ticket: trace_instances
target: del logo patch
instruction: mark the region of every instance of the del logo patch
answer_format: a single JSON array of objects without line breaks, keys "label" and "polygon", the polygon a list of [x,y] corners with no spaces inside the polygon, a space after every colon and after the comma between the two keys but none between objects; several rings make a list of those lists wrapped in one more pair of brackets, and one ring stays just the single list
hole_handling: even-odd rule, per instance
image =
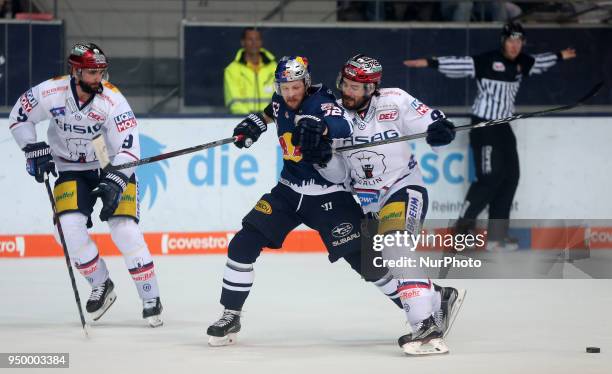
[{"label": "del logo patch", "polygon": [[394,109],[389,110],[379,111],[377,114],[377,119],[379,122],[390,121],[395,121],[399,116],[399,111]]}]

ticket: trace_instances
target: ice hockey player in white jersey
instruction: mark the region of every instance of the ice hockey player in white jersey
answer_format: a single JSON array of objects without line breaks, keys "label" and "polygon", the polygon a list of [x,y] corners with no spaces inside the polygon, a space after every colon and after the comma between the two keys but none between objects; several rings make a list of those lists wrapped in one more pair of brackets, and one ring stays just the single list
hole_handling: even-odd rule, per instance
[{"label": "ice hockey player in white jersey", "polygon": [[[100,48],[93,43],[83,44],[73,45],[68,59],[70,74],[45,81],[25,92],[17,101],[10,114],[9,127],[18,145],[25,153],[27,171],[41,184],[49,173],[58,176],[53,191],[56,206],[71,261],[93,288],[85,308],[97,321],[115,301],[116,294],[106,265],[87,230],[92,226],[91,216],[97,197],[103,201],[99,219],[108,223],[113,241],[122,253],[143,304],[143,318],[153,327],[161,326],[162,307],[152,258],[138,225],[139,212],[136,177],[133,169],[115,170],[111,166],[101,171],[90,141],[98,134],[104,135],[113,166],[140,158],[138,123],[126,99],[115,86],[106,80],[108,65],[106,57]],[[35,125],[48,119],[47,142],[37,140]]]},{"label": "ice hockey player in white jersey", "polygon": [[[342,145],[374,142],[380,140],[419,133],[427,132],[427,143],[434,147],[448,145],[455,137],[454,125],[438,110],[433,110],[399,88],[380,88],[383,67],[376,59],[361,55],[356,55],[347,61],[339,75],[337,85],[342,95],[341,103],[353,123],[354,131],[352,137],[344,140]],[[390,144],[343,152],[343,156],[348,166],[352,186],[361,203],[363,210],[377,221],[377,234],[387,234],[400,231],[419,235],[427,211],[428,197],[417,163],[407,143],[398,142]],[[443,337],[448,331],[464,298],[465,291],[449,287],[439,287],[417,270],[411,272],[412,277],[408,279],[402,271],[390,269],[388,290],[398,293],[413,332],[399,338],[399,344],[407,354],[435,354],[449,352]],[[394,258],[393,251],[398,248],[383,249],[382,257]]]}]

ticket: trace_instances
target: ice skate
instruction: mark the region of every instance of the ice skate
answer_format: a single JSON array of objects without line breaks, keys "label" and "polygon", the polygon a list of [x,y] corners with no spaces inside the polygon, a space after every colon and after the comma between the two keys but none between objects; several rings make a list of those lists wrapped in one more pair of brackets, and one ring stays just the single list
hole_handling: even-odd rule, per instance
[{"label": "ice skate", "polygon": [[441,294],[441,306],[439,316],[434,317],[436,322],[443,332],[443,337],[446,337],[450,331],[464,301],[466,294],[466,290],[462,289],[456,289],[452,287],[442,287],[436,286]]},{"label": "ice skate", "polygon": [[86,309],[94,321],[99,320],[116,300],[116,295],[114,292],[114,284],[109,278],[102,284],[92,289],[90,296],[86,304]]},{"label": "ice skate", "polygon": [[163,325],[163,321],[160,316],[163,309],[161,302],[159,297],[149,299],[143,301],[143,318],[148,322],[149,326],[155,328]]},{"label": "ice skate", "polygon": [[436,322],[432,316],[431,316],[418,324],[416,330],[409,334],[402,336],[398,339],[398,343],[407,355],[414,356],[423,355],[444,354],[450,352],[443,338],[444,332]]},{"label": "ice skate", "polygon": [[207,333],[209,336],[209,346],[220,346],[231,345],[236,343],[237,334],[241,328],[240,320],[241,312],[232,310],[225,309],[221,318],[207,328]]}]

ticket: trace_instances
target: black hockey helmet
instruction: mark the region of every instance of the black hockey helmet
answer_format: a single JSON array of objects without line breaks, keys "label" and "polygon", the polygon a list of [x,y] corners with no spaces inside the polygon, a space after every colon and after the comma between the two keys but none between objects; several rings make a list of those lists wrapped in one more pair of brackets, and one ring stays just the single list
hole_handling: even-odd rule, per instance
[{"label": "black hockey helmet", "polygon": [[507,22],[503,27],[501,33],[501,39],[502,43],[509,38],[517,38],[525,41],[525,32],[521,24],[517,22]]}]

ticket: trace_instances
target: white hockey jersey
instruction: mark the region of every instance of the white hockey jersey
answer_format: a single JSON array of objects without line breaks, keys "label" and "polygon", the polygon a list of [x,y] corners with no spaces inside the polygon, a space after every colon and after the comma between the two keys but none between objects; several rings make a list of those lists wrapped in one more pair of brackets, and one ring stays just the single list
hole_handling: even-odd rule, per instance
[{"label": "white hockey jersey", "polygon": [[[409,185],[423,185],[422,177],[416,160],[412,152],[410,144],[405,141],[373,147],[343,152],[343,156],[349,168],[351,182],[354,191],[358,197],[365,212],[378,212],[389,196],[400,189]],[[372,97],[368,110],[363,117],[354,111],[347,111],[352,121],[354,129],[352,137],[336,143],[335,146],[345,146],[354,144],[367,143],[408,135],[425,132],[430,124],[444,115],[440,110],[433,110],[406,92],[398,88],[382,88],[379,96]]]},{"label": "white hockey jersey", "polygon": [[[59,171],[73,171],[92,170],[100,167],[92,146],[91,141],[96,134],[103,134],[112,163],[116,165],[140,159],[140,148],[137,121],[126,99],[115,86],[106,81],[102,81],[103,93],[94,95],[87,103],[79,103],[74,81],[67,75],[48,80],[30,89],[20,97],[10,113],[9,124],[11,132],[21,149],[28,144],[37,142],[36,137],[35,125],[50,118],[47,132],[48,140],[54,160]],[[129,177],[133,174],[135,168],[120,170]]]}]

